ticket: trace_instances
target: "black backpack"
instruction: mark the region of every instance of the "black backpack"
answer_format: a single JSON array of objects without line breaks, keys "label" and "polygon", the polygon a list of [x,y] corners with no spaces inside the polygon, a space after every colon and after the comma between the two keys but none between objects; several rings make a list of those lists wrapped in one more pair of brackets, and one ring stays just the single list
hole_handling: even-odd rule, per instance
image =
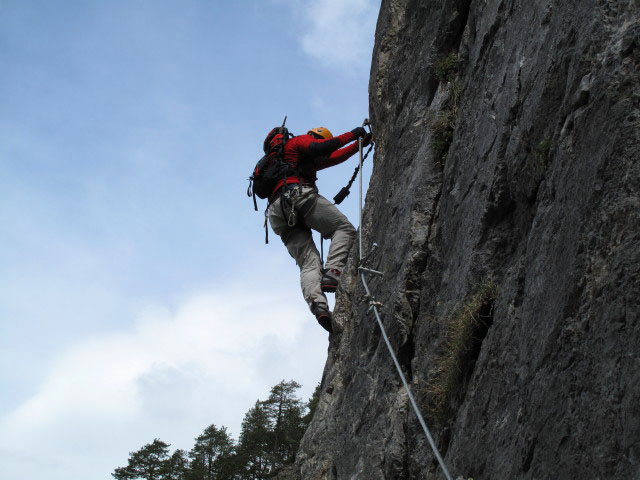
[{"label": "black backpack", "polygon": [[[250,184],[246,195],[253,196],[255,209],[257,212],[257,203],[255,198],[257,196],[262,199],[269,199],[273,192],[278,182],[296,173],[296,169],[290,164],[284,160],[284,146],[287,140],[293,136],[285,127],[276,127],[270,131],[264,142],[263,148],[265,155],[257,162],[249,179]],[[280,138],[276,138],[279,134]]]},{"label": "black backpack", "polygon": [[283,122],[283,126],[273,128],[266,137],[263,146],[263,150],[265,154],[257,163],[249,179],[249,186],[247,192],[247,196],[253,196],[254,210],[258,211],[256,196],[260,198],[269,200],[265,214],[266,243],[268,243],[268,234],[266,217],[272,194],[278,183],[288,177],[297,173],[297,169],[284,160],[284,147],[287,140],[294,136],[285,128]]}]

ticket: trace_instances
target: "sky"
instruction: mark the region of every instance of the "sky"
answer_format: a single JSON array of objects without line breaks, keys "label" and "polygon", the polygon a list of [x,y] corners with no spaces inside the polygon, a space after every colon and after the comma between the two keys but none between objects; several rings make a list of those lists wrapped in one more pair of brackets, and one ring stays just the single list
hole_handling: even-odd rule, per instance
[{"label": "sky", "polygon": [[[264,245],[263,200],[257,213],[246,193],[248,176],[259,157],[264,136],[287,115],[289,129],[299,135],[319,125],[339,134],[359,126],[368,113],[368,79],[379,0],[0,0],[0,362],[0,479],[5,480],[96,480],[109,478],[113,469],[126,464],[128,453],[157,438],[186,450],[209,424],[224,425],[236,439],[244,413],[278,381],[294,379],[303,385],[299,395],[308,399],[322,375],[328,345],[327,336],[309,312],[300,292],[298,268],[272,231],[269,245]],[[330,199],[348,181],[358,160],[354,157],[344,164],[320,173],[319,190]],[[357,186],[340,207],[357,226]]]}]

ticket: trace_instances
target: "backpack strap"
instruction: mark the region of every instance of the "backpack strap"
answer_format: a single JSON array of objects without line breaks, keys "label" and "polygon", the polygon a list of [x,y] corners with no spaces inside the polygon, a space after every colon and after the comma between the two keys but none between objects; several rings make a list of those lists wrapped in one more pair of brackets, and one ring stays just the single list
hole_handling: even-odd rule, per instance
[{"label": "backpack strap", "polygon": [[[284,157],[284,148],[286,143],[289,139],[294,137],[294,135],[290,133],[283,123],[283,126],[274,128],[267,137],[263,145],[263,149],[266,155],[271,154],[275,149],[271,148],[270,143],[273,138],[278,134],[282,134],[282,143],[276,147],[278,156],[280,157],[280,161],[285,162]],[[264,214],[265,216],[264,224],[265,232],[265,244],[268,244],[268,211],[271,204],[271,198],[269,198]],[[283,177],[283,186],[280,193],[281,205],[284,205],[283,196],[286,185],[286,180],[289,174],[289,169],[286,169]],[[246,195],[250,196],[253,195],[254,209],[258,210],[257,206],[256,195],[252,188],[251,181]],[[295,175],[299,169],[297,165]]]},{"label": "backpack strap", "polygon": [[251,178],[249,178],[249,183],[250,181],[247,191],[247,196],[253,196],[254,210],[258,212],[258,210],[255,191],[254,193],[253,188],[253,182]]},{"label": "backpack strap", "polygon": [[264,222],[265,234],[265,244],[268,244],[268,224],[267,226],[268,220],[268,212],[269,206],[268,204],[265,210],[265,218]]}]

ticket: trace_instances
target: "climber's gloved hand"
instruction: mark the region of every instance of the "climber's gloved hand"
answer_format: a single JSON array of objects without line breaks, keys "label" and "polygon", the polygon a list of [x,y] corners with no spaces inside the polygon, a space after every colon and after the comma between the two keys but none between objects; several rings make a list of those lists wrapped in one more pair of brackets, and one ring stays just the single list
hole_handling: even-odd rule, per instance
[{"label": "climber's gloved hand", "polygon": [[365,136],[367,132],[366,131],[363,127],[358,127],[354,129],[350,132],[354,135],[355,139],[357,139]]},{"label": "climber's gloved hand", "polygon": [[372,133],[367,133],[363,138],[363,146],[367,146],[373,141],[373,137]]}]

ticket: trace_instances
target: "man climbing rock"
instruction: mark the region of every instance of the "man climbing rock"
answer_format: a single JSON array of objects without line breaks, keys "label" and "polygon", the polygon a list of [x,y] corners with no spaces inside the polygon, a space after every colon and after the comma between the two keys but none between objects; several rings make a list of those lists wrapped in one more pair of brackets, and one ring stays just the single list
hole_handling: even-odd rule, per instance
[{"label": "man climbing rock", "polygon": [[[331,313],[324,292],[335,292],[339,284],[341,272],[356,234],[355,228],[336,206],[319,194],[315,184],[317,171],[342,163],[358,151],[358,138],[363,137],[363,146],[371,143],[371,137],[362,126],[336,137],[325,127],[311,129],[307,134],[285,139],[282,156],[289,170],[277,184],[270,198],[268,217],[273,231],[279,235],[300,269],[300,277],[303,296],[321,326],[332,333]],[[318,231],[325,238],[332,239],[323,270],[320,255],[312,238],[312,230]],[[265,152],[282,145],[284,137],[274,128],[265,141]]]}]

